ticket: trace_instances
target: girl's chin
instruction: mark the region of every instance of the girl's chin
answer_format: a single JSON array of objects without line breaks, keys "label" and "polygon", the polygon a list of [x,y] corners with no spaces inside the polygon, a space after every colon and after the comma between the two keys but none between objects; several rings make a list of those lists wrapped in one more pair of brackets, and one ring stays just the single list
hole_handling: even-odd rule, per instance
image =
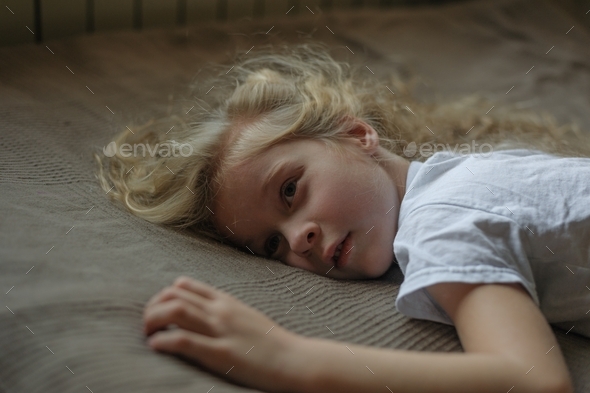
[{"label": "girl's chin", "polygon": [[358,280],[363,280],[374,279],[379,277],[383,275],[389,269],[374,269],[369,271],[365,270],[360,271],[348,272],[346,273],[346,277],[343,278],[345,279]]},{"label": "girl's chin", "polygon": [[381,262],[375,266],[371,266],[371,269],[367,272],[367,278],[376,278],[380,277],[386,273],[389,269],[391,266],[393,262],[392,261],[388,263],[385,263]]}]

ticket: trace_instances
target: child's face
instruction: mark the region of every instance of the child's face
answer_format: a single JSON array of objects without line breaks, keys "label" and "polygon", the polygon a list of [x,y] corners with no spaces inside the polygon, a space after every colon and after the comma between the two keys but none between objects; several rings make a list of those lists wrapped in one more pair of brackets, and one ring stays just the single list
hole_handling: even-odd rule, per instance
[{"label": "child's face", "polygon": [[[376,278],[386,272],[393,260],[393,241],[396,233],[399,208],[407,171],[407,161],[378,146],[374,146],[360,147],[372,137],[367,135],[363,143],[356,139],[347,146],[359,151],[361,155],[350,154],[343,158],[327,149],[321,141],[299,140],[275,145],[247,165],[233,170],[215,199],[213,220],[219,231],[238,247],[247,247],[255,254],[280,260],[284,263],[320,274],[342,279]],[[349,234],[352,241],[346,265],[340,268],[335,266],[330,249],[344,239]],[[383,167],[379,166],[371,155],[395,159]],[[280,168],[265,189],[265,181],[275,168]]]}]

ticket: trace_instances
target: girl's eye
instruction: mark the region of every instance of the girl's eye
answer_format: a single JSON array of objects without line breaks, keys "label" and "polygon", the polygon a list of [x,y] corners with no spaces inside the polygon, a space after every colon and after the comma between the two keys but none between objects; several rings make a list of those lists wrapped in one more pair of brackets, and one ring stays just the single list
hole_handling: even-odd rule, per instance
[{"label": "girl's eye", "polygon": [[[281,194],[291,194],[291,193],[293,194],[289,196],[293,197],[295,195],[296,191],[296,182],[292,181],[288,181],[282,188]],[[291,185],[294,185],[292,188]]]},{"label": "girl's eye", "polygon": [[[267,252],[267,256],[271,257],[276,253],[280,244],[280,240],[279,236],[271,236],[268,243]],[[294,197],[296,190],[296,181],[289,181],[285,183],[281,189],[281,196],[284,194],[289,197]]]},{"label": "girl's eye", "polygon": [[276,252],[278,249],[279,244],[280,246],[280,240],[278,236],[272,236],[270,239],[269,243],[268,241],[269,247],[267,248],[267,252],[268,256],[272,258],[272,257]]}]

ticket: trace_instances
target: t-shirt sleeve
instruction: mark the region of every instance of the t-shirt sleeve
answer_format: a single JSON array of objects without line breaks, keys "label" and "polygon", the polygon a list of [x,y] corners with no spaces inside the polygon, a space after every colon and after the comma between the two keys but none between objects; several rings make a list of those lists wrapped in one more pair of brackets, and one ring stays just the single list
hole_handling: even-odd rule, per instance
[{"label": "t-shirt sleeve", "polygon": [[420,207],[409,213],[401,224],[394,242],[394,252],[404,276],[395,304],[398,311],[410,317],[453,325],[452,320],[428,293],[425,289],[431,285],[444,282],[480,283],[521,283],[539,307],[533,274],[527,256],[527,238],[517,223],[509,217],[472,208],[443,204],[433,204]]}]

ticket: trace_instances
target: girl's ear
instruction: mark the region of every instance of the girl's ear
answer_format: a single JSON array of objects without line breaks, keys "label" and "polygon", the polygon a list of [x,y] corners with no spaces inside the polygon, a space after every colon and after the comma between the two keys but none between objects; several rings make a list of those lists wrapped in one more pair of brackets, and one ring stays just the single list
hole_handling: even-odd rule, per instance
[{"label": "girl's ear", "polygon": [[352,122],[352,128],[348,132],[349,135],[353,137],[353,143],[363,149],[367,154],[372,155],[377,152],[379,145],[379,136],[372,126],[360,119],[355,117],[349,117],[346,119]]}]

